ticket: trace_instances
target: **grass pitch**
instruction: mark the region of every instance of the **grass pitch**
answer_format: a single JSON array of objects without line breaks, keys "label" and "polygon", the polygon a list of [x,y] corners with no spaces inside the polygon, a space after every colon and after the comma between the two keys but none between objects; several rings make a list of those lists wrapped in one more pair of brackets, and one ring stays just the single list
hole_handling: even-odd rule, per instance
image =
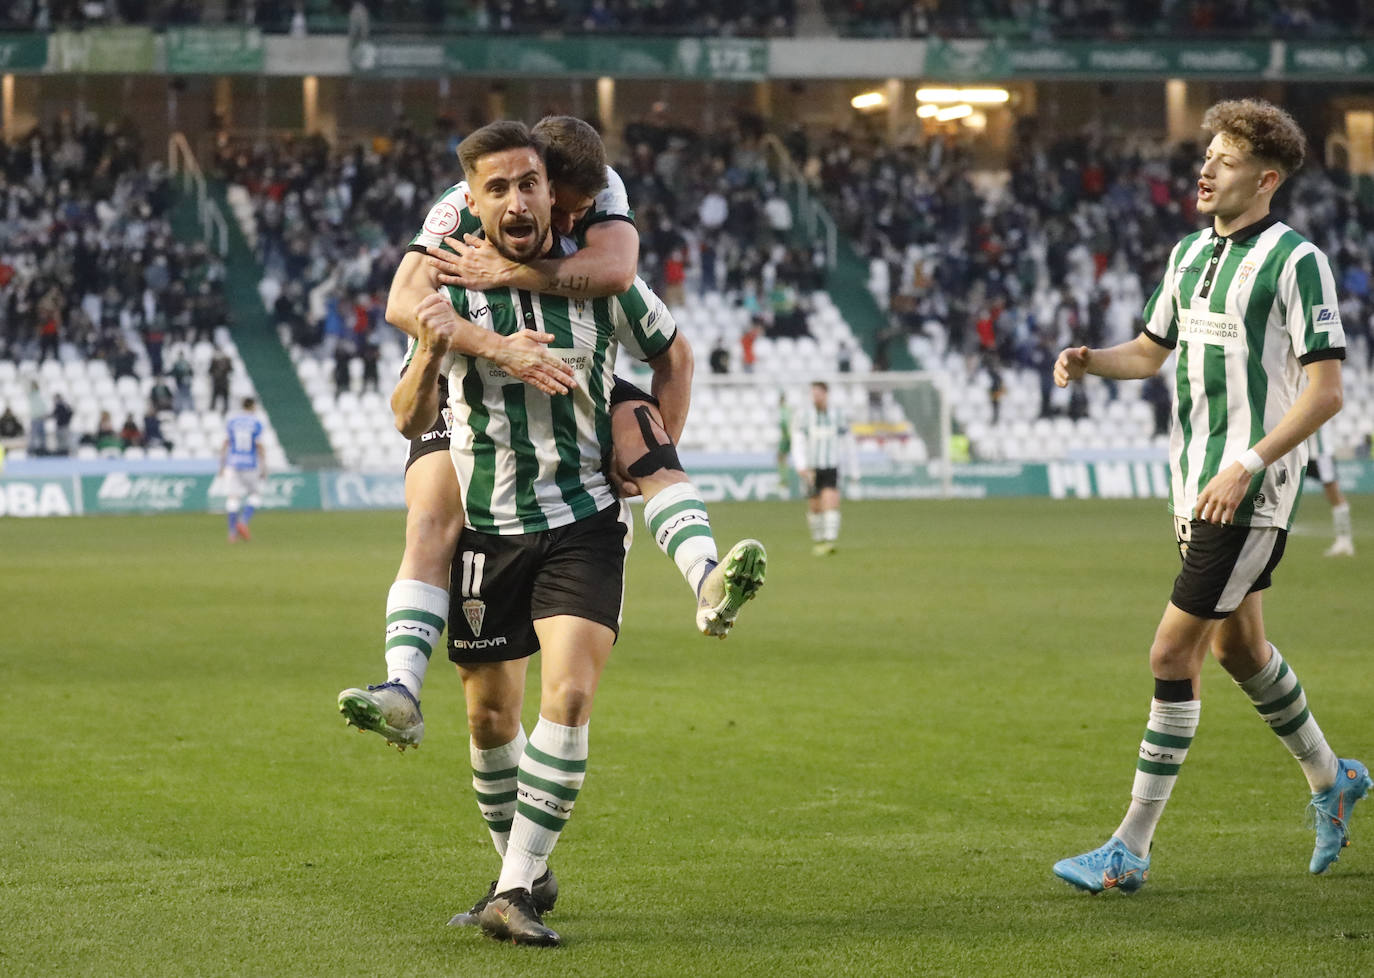
[{"label": "grass pitch", "polygon": [[[0,975],[756,976],[1347,975],[1374,965],[1374,801],[1354,816],[1354,844],[1325,878],[1306,873],[1312,838],[1301,822],[1307,789],[1296,765],[1214,663],[1205,670],[1203,724],[1157,838],[1151,882],[1135,897],[1078,895],[1050,875],[1052,861],[1102,843],[1124,810],[1151,689],[1145,654],[1177,564],[1168,516],[1158,502],[847,503],[839,554],[811,558],[800,503],[713,506],[719,542],[758,535],[770,548],[769,584],[725,643],[695,635],[687,586],[641,531],[631,558],[624,628],[596,705],[588,781],[553,861],[565,889],[551,922],[567,941],[557,952],[510,948],[444,925],[494,878],[497,864],[472,800],[460,689],[450,667],[436,658],[425,693],[426,743],[401,757],[375,737],[347,732],[333,705],[339,688],[380,679],[383,600],[401,552],[403,514],[262,514],[252,544],[226,546],[221,518],[206,516],[0,521],[0,596],[7,717],[0,768]],[[1369,648],[1374,503],[1354,500],[1358,558],[1326,561],[1327,509],[1311,497],[1267,601],[1268,622],[1338,753],[1374,761]]]}]

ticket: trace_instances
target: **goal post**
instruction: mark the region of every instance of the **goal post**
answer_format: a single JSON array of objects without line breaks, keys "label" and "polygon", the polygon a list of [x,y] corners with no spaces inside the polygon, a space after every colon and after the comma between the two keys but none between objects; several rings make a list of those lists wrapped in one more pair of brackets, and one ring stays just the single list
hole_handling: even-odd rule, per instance
[{"label": "goal post", "polygon": [[[798,371],[793,375],[751,373],[719,375],[700,371],[694,376],[691,411],[679,447],[686,458],[707,464],[781,471],[788,463],[778,458],[784,405],[790,414],[794,438],[798,414],[811,403],[810,384],[822,380],[828,385],[831,404],[845,411],[858,456],[859,479],[845,488],[862,498],[889,495],[948,496],[952,486],[951,453],[952,420],[943,376],[921,371],[851,373]],[[631,377],[646,388],[649,377]]]}]

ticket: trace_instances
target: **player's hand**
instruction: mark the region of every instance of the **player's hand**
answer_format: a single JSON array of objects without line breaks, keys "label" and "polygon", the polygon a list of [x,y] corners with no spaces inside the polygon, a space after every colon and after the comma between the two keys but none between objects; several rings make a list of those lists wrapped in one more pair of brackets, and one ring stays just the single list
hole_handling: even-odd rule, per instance
[{"label": "player's hand", "polygon": [[429,262],[438,272],[438,281],[442,284],[480,290],[503,287],[512,284],[512,275],[520,265],[504,257],[487,240],[468,234],[461,241],[452,237],[444,237],[444,242],[452,251],[437,247],[428,247]]},{"label": "player's hand", "polygon": [[618,498],[627,499],[641,495],[641,491],[638,486],[619,465],[617,459],[613,454],[607,473],[608,479]]},{"label": "player's hand", "polygon": [[524,329],[502,338],[494,362],[512,376],[551,396],[567,393],[575,383],[576,375],[570,366],[548,351],[547,345],[555,339],[554,334]]},{"label": "player's hand", "polygon": [[1199,495],[1195,509],[1197,518],[1210,523],[1225,524],[1231,523],[1240,504],[1247,495],[1252,476],[1238,460],[1227,466],[1210,480]]},{"label": "player's hand", "polygon": [[1081,379],[1087,371],[1088,364],[1091,356],[1091,349],[1085,346],[1074,348],[1067,348],[1060,353],[1053,367],[1053,378],[1056,385],[1061,388],[1067,387],[1070,382]]},{"label": "player's hand", "polygon": [[436,292],[428,295],[417,304],[414,311],[414,316],[418,323],[417,342],[420,349],[428,354],[441,357],[447,353],[459,324],[456,313],[448,299],[442,294]]}]

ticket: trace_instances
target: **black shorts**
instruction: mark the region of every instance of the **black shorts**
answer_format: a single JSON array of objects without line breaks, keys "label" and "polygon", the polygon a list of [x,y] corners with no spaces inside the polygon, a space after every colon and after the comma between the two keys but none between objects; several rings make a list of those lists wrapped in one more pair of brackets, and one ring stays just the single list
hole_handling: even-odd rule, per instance
[{"label": "black shorts", "polygon": [[438,451],[449,452],[453,412],[448,406],[448,386],[446,378],[441,376],[439,380],[439,414],[431,428],[420,436],[410,441],[410,449],[405,468],[406,472],[419,457]]},{"label": "black shorts", "polygon": [[629,401],[642,401],[650,403],[657,407],[659,406],[659,401],[655,396],[644,391],[633,384],[617,376],[613,376],[614,383],[610,397],[610,407]]},{"label": "black shorts", "polygon": [[1286,544],[1287,530],[1275,527],[1246,527],[1175,518],[1175,532],[1183,567],[1175,581],[1171,597],[1172,604],[1184,611],[1202,618],[1223,619],[1229,616],[1249,594],[1270,587],[1272,573],[1282,558]]},{"label": "black shorts", "polygon": [[533,621],[557,615],[571,615],[605,625],[618,635],[623,596],[624,563],[629,541],[628,515],[622,516],[622,504],[616,504],[586,519],[555,529],[516,535],[483,534],[465,527],[458,543],[451,570],[448,645],[449,660],[463,665],[525,658],[540,649]]},{"label": "black shorts", "polygon": [[813,498],[818,496],[823,489],[838,489],[839,484],[838,467],[815,469],[809,495]]}]

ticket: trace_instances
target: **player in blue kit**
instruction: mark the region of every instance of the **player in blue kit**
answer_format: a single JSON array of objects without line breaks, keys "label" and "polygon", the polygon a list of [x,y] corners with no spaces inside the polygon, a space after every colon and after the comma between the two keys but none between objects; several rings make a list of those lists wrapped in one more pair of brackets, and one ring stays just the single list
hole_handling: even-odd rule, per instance
[{"label": "player in blue kit", "polygon": [[221,452],[219,475],[224,480],[229,543],[250,539],[249,524],[256,507],[261,504],[260,488],[266,474],[265,456],[261,442],[265,426],[255,410],[256,404],[254,397],[244,397],[240,411],[230,416],[226,422],[226,436]]}]

